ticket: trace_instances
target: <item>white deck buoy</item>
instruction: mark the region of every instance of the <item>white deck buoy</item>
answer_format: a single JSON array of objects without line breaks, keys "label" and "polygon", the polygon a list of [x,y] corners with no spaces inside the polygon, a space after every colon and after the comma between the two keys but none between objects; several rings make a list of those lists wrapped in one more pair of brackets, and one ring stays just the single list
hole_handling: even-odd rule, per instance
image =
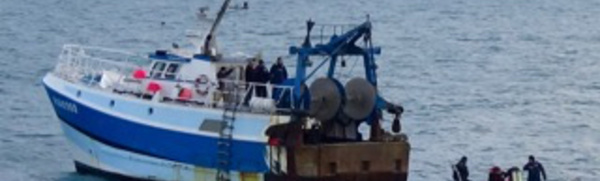
[{"label": "white deck buoy", "polygon": [[249,103],[249,104],[252,109],[268,111],[271,111],[275,109],[275,102],[273,99],[267,98],[256,97],[252,97],[252,98]]}]

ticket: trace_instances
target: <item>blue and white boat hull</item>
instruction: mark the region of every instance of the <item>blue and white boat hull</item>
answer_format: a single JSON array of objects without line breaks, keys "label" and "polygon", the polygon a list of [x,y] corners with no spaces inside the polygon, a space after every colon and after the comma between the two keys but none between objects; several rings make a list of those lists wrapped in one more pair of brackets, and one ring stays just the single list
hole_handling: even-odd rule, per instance
[{"label": "blue and white boat hull", "polygon": [[[178,162],[155,158],[140,154],[123,150],[109,146],[88,137],[62,121],[61,125],[66,137],[73,143],[76,148],[72,149],[75,157],[75,161],[93,169],[100,170],[109,176],[114,175],[122,176],[129,178],[155,180],[196,180],[200,181],[204,180],[208,181],[215,180],[217,171],[211,168],[205,168]],[[263,180],[263,173],[242,173],[233,171],[232,173],[232,180]]]},{"label": "blue and white boat hull", "polygon": [[[76,147],[76,161],[103,171],[135,178],[163,180],[214,180],[217,172],[217,147],[218,133],[210,130],[202,130],[204,122],[212,120],[219,120],[221,116],[220,111],[203,108],[194,108],[172,105],[125,97],[120,95],[91,88],[68,82],[49,73],[43,81],[50,99],[60,120],[64,132],[67,137]],[[267,152],[266,138],[263,133],[270,123],[272,117],[268,115],[244,114],[240,113],[233,136],[230,170],[232,180],[262,180],[262,174],[268,171],[266,156]]]}]

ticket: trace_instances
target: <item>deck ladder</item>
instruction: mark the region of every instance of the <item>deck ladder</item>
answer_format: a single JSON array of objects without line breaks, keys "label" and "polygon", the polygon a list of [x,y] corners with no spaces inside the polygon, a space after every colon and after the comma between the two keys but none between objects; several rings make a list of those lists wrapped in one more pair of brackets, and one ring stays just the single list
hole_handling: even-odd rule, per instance
[{"label": "deck ladder", "polygon": [[217,162],[218,160],[216,180],[219,181],[230,181],[231,161],[232,153],[233,135],[234,125],[236,118],[236,112],[238,111],[239,103],[239,99],[238,90],[237,86],[230,86],[227,90],[223,91],[224,109],[222,117],[222,125],[221,129],[219,133],[219,138],[217,144]]}]

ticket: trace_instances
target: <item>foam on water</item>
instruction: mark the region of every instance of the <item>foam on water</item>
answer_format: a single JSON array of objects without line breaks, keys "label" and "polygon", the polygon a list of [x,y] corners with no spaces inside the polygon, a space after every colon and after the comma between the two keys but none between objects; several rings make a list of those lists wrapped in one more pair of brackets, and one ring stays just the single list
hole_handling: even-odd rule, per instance
[{"label": "foam on water", "polygon": [[[600,63],[600,37],[598,31],[600,3],[594,1],[542,0],[525,1],[437,0],[404,1],[390,0],[375,1],[363,0],[296,1],[291,0],[250,0],[250,10],[230,12],[220,28],[219,46],[228,52],[242,51],[251,54],[262,52],[268,62],[281,55],[286,55],[288,46],[299,44],[304,30],[304,21],[309,18],[322,23],[356,23],[365,19],[365,14],[370,13],[375,27],[374,42],[384,48],[379,60],[380,92],[396,102],[402,103],[407,111],[403,118],[403,129],[409,135],[413,148],[411,156],[410,181],[448,180],[451,172],[449,165],[463,155],[468,155],[473,180],[482,180],[491,166],[523,166],[528,154],[534,154],[545,166],[551,180],[559,181],[572,179],[593,180],[600,176],[600,125],[598,121],[600,110]],[[121,48],[137,52],[149,52],[157,48],[167,48],[174,42],[183,43],[184,31],[199,26],[206,28],[208,24],[197,24],[193,13],[197,7],[209,5],[214,12],[221,1],[213,0],[202,1],[184,0],[175,2],[154,0],[110,1],[93,0],[79,1],[49,0],[5,0],[0,2],[0,138],[0,175],[7,180],[92,180],[96,179],[74,174],[67,143],[40,84],[41,77],[52,68],[63,44],[72,43]],[[353,74],[357,75],[362,72],[354,69]]]}]

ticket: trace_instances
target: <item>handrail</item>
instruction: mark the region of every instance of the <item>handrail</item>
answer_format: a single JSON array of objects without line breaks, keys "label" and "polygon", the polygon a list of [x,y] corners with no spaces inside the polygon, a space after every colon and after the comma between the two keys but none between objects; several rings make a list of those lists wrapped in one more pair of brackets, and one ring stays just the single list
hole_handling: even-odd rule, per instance
[{"label": "handrail", "polygon": [[137,54],[130,52],[125,51],[116,49],[104,48],[106,47],[89,46],[73,44],[65,44],[63,47],[63,49],[71,49],[75,48],[89,50],[94,50],[107,52],[114,53],[118,53],[131,56],[138,56],[143,57],[143,55]]},{"label": "handrail", "polygon": [[319,34],[315,35],[318,39],[319,44],[323,44],[327,42],[331,36],[336,35],[341,35],[345,33],[345,31],[350,30],[360,25],[356,24],[317,24],[313,26],[315,26],[315,30],[317,30]]},{"label": "handrail", "polygon": [[[59,77],[70,82],[84,85],[89,87],[106,89],[101,82],[104,76],[110,77],[115,80],[108,86],[114,90],[124,88],[130,88],[133,84],[126,80],[133,79],[132,75],[135,70],[143,70],[150,72],[146,66],[141,65],[131,58],[147,60],[149,65],[150,60],[139,55],[123,51],[89,46],[69,45],[65,45],[53,73]],[[239,90],[235,96],[242,99],[236,100],[241,107],[248,107],[240,109],[255,112],[262,112],[289,111],[290,106],[277,106],[283,103],[292,103],[288,105],[294,105],[292,96],[288,96],[294,91],[293,86],[279,85],[255,82],[248,82],[223,79],[210,81],[211,87],[211,98],[206,99],[205,106],[214,106],[212,97],[217,91],[224,94],[230,94],[232,93],[223,88],[216,89],[219,82],[227,86],[234,86]],[[148,76],[138,81],[136,90],[144,90],[144,84],[152,81],[164,83],[165,86],[169,84],[174,92],[176,85],[183,87],[194,88],[198,89],[198,84],[195,80],[167,79],[157,79]],[[257,100],[270,105],[262,108],[253,108],[248,101]],[[261,97],[256,94],[258,89],[265,90],[266,95]],[[178,99],[175,97],[167,97],[171,95],[161,95],[165,98]],[[103,54],[113,54],[104,58]],[[104,75],[108,73],[113,76]]]},{"label": "handrail", "polygon": [[[143,57],[143,56],[119,50],[88,46],[73,45],[69,44],[64,46],[61,54],[60,54],[58,62],[53,72],[58,75],[67,80],[74,81],[84,76],[88,75],[101,73],[104,70],[109,70],[114,71],[123,75],[128,75],[124,73],[137,69],[145,69],[145,67],[141,67],[140,63],[135,63],[134,60],[144,60],[149,62],[149,59]],[[100,54],[111,55],[111,58],[105,58]]]},{"label": "handrail", "polygon": [[[273,110],[267,110],[270,111],[290,111],[291,109],[286,106],[284,108],[276,106],[287,100],[290,105],[294,105],[294,100],[291,95],[294,90],[294,86],[284,85],[279,85],[267,83],[253,82],[246,82],[233,80],[221,79],[223,80],[218,80],[226,86],[236,86],[237,90],[242,89],[240,97],[242,98],[239,103],[244,104],[248,104],[243,101],[249,101],[243,99],[251,98],[249,99],[255,98],[272,99],[275,106]],[[259,89],[264,89],[266,94],[262,97],[256,94]],[[235,93],[236,91],[219,90],[223,93]],[[285,97],[286,93],[289,95]]]}]

